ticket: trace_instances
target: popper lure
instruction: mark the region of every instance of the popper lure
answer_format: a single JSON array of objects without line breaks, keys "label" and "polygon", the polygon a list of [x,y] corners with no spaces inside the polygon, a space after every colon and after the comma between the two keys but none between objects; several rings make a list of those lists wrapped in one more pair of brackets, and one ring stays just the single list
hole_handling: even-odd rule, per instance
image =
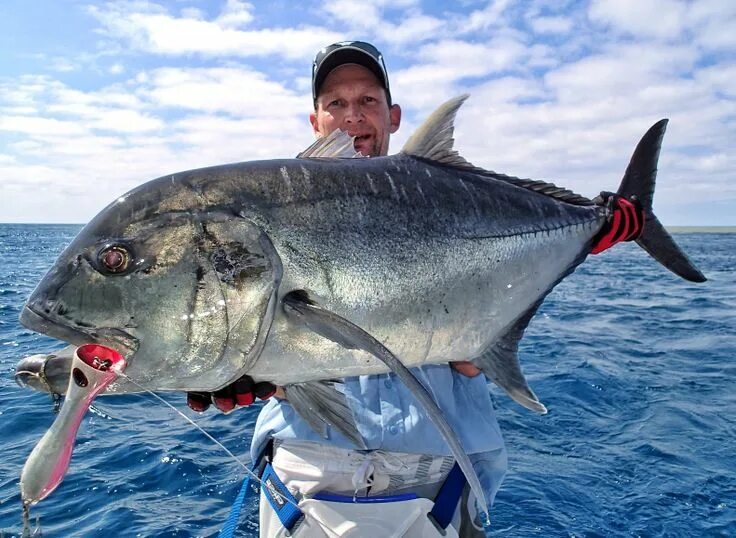
[{"label": "popper lure", "polygon": [[35,504],[46,497],[60,484],[68,469],[77,433],[83,417],[94,398],[116,379],[125,367],[125,360],[123,356],[111,348],[95,344],[79,346],[74,355],[66,397],[60,411],[52,425],[33,449],[22,470],[20,484],[23,503],[25,507]]}]

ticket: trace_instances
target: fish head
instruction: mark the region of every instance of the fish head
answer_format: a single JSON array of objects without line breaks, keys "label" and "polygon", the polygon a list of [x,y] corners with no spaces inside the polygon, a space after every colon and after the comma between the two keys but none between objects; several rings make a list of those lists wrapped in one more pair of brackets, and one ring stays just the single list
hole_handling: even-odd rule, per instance
[{"label": "fish head", "polygon": [[[21,314],[21,323],[29,329],[77,345],[96,343],[113,348],[124,356],[128,365],[124,374],[148,390],[212,391],[228,384],[247,371],[257,360],[272,320],[281,268],[279,259],[266,235],[253,222],[237,215],[199,209],[161,211],[161,205],[143,203],[132,196],[108,207],[87,225],[63,252],[29,298]],[[133,392],[141,390],[122,377],[107,392]]]}]

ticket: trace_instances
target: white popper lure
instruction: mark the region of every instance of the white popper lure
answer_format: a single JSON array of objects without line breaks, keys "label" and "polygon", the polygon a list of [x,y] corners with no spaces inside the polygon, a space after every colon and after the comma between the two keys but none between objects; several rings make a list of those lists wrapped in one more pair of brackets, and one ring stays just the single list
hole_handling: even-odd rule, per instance
[{"label": "white popper lure", "polygon": [[23,503],[25,507],[35,504],[49,495],[61,482],[68,469],[77,433],[83,417],[94,398],[116,379],[126,366],[124,357],[111,348],[95,344],[88,344],[79,347],[75,352],[66,397],[59,413],[52,425],[33,449],[22,470],[20,484]]}]

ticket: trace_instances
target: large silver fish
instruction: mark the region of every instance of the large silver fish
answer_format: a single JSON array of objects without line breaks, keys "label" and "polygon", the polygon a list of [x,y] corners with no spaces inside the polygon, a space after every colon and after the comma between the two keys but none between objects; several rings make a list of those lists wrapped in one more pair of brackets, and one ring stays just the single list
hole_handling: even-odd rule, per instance
[{"label": "large silver fish", "polygon": [[[352,141],[339,133],[320,141],[298,158],[233,164],[173,174],[148,182],[116,200],[86,225],[33,292],[22,313],[21,322],[30,329],[76,345],[94,342],[118,349],[127,359],[126,375],[151,390],[216,391],[244,374],[286,387],[291,402],[319,429],[320,417],[351,435],[351,418],[338,393],[320,381],[403,368],[386,362],[397,358],[407,367],[469,359],[520,404],[543,413],[544,407],[526,383],[517,358],[518,341],[547,293],[585,259],[611,213],[607,206],[547,183],[510,177],[474,167],[453,150],[453,121],[465,95],[442,105],[395,156],[375,158],[324,158],[352,152]],[[657,161],[667,120],[655,124],[638,144],[617,194],[639,198],[646,215],[646,227],[637,242],[666,267],[688,280],[701,281],[705,279],[678,248],[651,211]],[[136,392],[139,388],[119,380],[107,392]],[[53,390],[55,381],[46,374],[44,382]],[[68,380],[68,370],[59,384],[61,391]]]}]

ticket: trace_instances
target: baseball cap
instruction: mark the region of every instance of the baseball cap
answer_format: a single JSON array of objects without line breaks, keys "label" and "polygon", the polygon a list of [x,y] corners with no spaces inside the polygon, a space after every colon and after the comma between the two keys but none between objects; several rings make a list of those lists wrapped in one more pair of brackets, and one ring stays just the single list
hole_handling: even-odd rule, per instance
[{"label": "baseball cap", "polygon": [[319,51],[314,60],[312,70],[312,88],[313,100],[315,104],[320,88],[331,71],[343,64],[354,63],[369,69],[374,74],[385,89],[389,106],[391,105],[391,98],[388,77],[382,54],[370,43],[359,41],[341,41],[328,46]]}]

